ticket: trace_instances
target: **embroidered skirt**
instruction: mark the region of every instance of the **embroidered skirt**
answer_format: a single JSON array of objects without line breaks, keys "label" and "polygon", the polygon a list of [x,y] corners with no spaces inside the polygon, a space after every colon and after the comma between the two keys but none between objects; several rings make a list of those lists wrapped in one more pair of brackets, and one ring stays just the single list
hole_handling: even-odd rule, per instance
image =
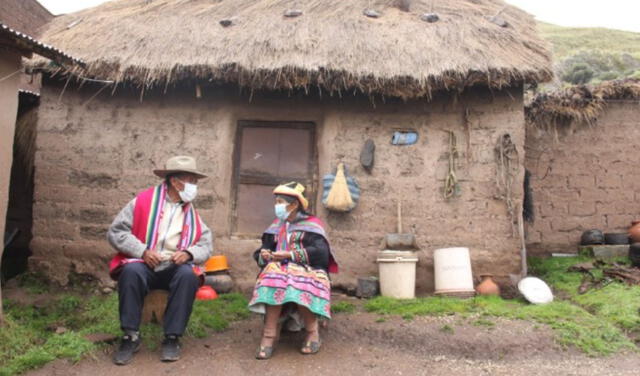
[{"label": "embroidered skirt", "polygon": [[265,314],[265,305],[282,305],[286,303],[294,303],[307,308],[317,315],[327,318],[331,318],[330,303],[330,281],[326,272],[294,263],[282,264],[278,262],[272,262],[266,265],[258,277],[249,306],[250,311]]}]

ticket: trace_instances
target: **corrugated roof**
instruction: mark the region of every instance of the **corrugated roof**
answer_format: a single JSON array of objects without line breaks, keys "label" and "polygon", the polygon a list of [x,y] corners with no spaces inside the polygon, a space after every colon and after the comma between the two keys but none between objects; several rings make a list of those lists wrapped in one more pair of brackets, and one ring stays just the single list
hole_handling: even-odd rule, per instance
[{"label": "corrugated roof", "polygon": [[41,42],[28,35],[13,29],[1,22],[0,23],[0,38],[8,40],[15,43],[15,45],[22,49],[27,50],[62,64],[67,63],[83,66],[86,65],[82,60],[75,58],[52,46]]}]

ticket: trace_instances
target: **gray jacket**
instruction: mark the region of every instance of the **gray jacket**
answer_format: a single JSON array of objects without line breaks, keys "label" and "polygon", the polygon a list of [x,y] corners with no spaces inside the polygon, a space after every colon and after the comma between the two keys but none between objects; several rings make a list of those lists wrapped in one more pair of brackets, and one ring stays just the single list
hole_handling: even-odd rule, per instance
[{"label": "gray jacket", "polygon": [[[136,199],[134,198],[124,207],[116,217],[110,227],[107,233],[107,238],[112,247],[130,257],[137,258],[141,258],[147,246],[133,235],[132,230],[134,211]],[[201,219],[202,234],[198,242],[186,250],[193,256],[193,264],[202,264],[210,258],[212,253],[213,236],[212,232]]]}]

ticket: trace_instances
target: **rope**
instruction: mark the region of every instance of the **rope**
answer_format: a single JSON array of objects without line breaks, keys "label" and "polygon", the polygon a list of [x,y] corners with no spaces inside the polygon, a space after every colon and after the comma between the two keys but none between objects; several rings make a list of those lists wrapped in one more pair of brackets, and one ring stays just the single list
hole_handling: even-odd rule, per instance
[{"label": "rope", "polygon": [[506,202],[508,214],[511,220],[512,228],[512,237],[516,232],[516,227],[517,220],[513,197],[512,186],[519,171],[518,154],[516,147],[513,143],[509,134],[505,133],[498,140],[494,150],[497,166],[496,174],[497,198]]},{"label": "rope", "polygon": [[455,169],[457,154],[456,138],[453,131],[446,131],[449,135],[449,162],[448,173],[445,179],[443,193],[446,200],[451,198],[457,194],[458,188],[458,182],[456,174]]}]

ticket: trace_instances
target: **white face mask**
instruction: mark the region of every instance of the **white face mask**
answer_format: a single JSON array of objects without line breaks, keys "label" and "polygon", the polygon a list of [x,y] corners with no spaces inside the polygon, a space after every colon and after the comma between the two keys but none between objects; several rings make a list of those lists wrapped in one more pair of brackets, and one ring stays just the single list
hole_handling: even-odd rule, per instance
[{"label": "white face mask", "polygon": [[196,198],[197,194],[197,186],[196,184],[183,182],[181,181],[184,185],[184,189],[181,191],[179,191],[179,195],[182,201],[186,203],[190,203],[191,202]]},{"label": "white face mask", "polygon": [[291,213],[286,210],[287,204],[281,203],[283,204],[276,204],[275,207],[275,214],[278,219],[283,220],[287,219]]}]

